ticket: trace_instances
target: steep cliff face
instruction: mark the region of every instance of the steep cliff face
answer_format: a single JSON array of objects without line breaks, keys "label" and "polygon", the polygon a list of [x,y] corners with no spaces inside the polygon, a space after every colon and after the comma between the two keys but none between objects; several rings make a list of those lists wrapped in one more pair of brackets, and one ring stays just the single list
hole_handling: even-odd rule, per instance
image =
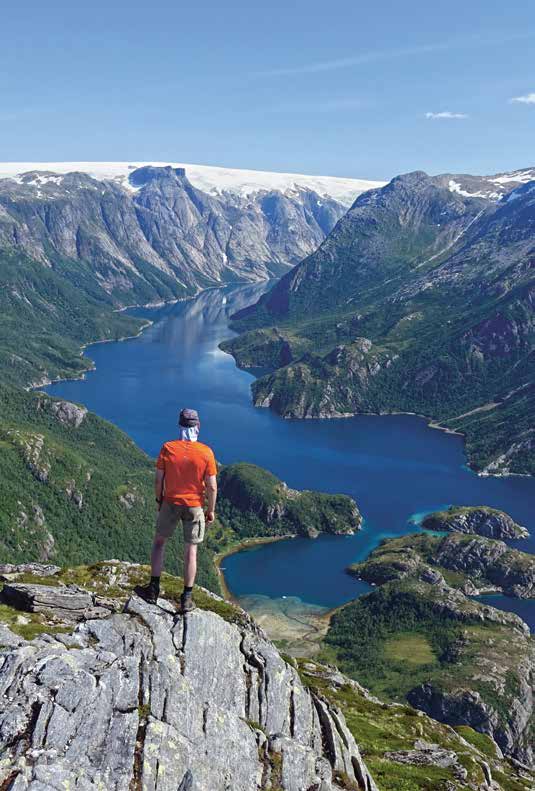
[{"label": "steep cliff face", "polygon": [[[3,753],[0,765],[0,781],[7,790],[70,787],[116,791],[132,789],[207,791],[270,789],[293,791],[315,788],[327,791],[349,787],[377,791],[341,712],[322,695],[304,686],[297,672],[244,614],[237,623],[228,622],[206,608],[181,618],[170,603],[162,600],[159,608],[132,597],[121,612],[116,601],[54,587],[46,605],[60,620],[70,616],[81,621],[72,633],[41,637],[28,642],[3,627],[0,637],[0,686],[5,704],[0,715],[0,738]],[[39,597],[38,584],[25,593]]]},{"label": "steep cliff face", "polygon": [[[117,304],[171,298],[230,281],[255,281],[281,274],[315,249],[346,211],[346,205],[328,196],[297,185],[291,190],[265,189],[251,193],[227,192],[212,195],[192,185],[184,168],[146,166],[133,170],[123,182],[96,179],[84,172],[59,173],[35,171],[0,181],[0,246],[21,251],[79,283],[87,281],[87,287]],[[73,261],[83,267],[72,269]]]}]

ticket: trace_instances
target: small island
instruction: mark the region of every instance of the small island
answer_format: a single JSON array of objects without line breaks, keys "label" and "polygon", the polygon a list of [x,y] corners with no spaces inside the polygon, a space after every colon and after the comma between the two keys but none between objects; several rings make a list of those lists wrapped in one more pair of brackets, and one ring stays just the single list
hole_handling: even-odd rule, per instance
[{"label": "small island", "polygon": [[489,538],[502,539],[515,539],[528,537],[529,533],[526,528],[518,524],[505,512],[486,506],[468,507],[452,506],[447,510],[434,512],[426,516],[422,523],[423,529],[438,531],[453,531],[468,534],[475,534]]}]

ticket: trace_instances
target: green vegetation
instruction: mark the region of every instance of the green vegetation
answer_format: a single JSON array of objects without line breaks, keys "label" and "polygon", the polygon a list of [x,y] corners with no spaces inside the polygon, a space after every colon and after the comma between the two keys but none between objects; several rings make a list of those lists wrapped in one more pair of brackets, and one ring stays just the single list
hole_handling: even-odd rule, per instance
[{"label": "green vegetation", "polygon": [[113,302],[106,300],[104,292],[97,286],[87,267],[81,265],[70,273],[72,277],[65,277],[66,262],[52,269],[17,252],[0,251],[0,353],[0,382],[21,385],[27,385],[47,379],[78,376],[91,367],[90,360],[80,356],[80,346],[91,341],[115,339],[137,333],[145,322],[122,313],[113,312]]},{"label": "green vegetation", "polygon": [[238,463],[220,469],[219,484],[221,496],[218,513],[223,525],[234,530],[241,537],[253,537],[291,534],[314,535],[319,532],[346,533],[353,531],[360,526],[361,518],[356,505],[352,499],[344,495],[334,495],[308,491],[298,491],[290,489],[273,474],[255,465],[247,463]]},{"label": "green vegetation", "polygon": [[535,473],[535,457],[531,432],[534,415],[532,288],[532,274],[525,253],[518,250],[517,238],[529,238],[531,231],[521,210],[512,218],[504,208],[483,226],[472,249],[467,238],[462,254],[443,239],[446,227],[453,237],[458,220],[477,223],[477,213],[485,214],[485,205],[468,204],[422,174],[410,174],[391,183],[374,198],[362,196],[316,252],[303,261],[254,306],[236,314],[233,327],[243,334],[224,343],[242,366],[266,365],[278,369],[261,377],[252,385],[255,404],[266,403],[283,416],[303,417],[362,413],[417,412],[465,435],[469,461],[478,470]]},{"label": "green vegetation", "polygon": [[[497,759],[496,746],[490,738],[465,726],[455,729],[434,720],[406,705],[386,704],[367,695],[359,686],[348,683],[341,686],[331,682],[329,670],[309,660],[298,660],[298,667],[302,682],[341,709],[366,763],[381,791],[432,791],[478,787],[484,780],[481,762],[489,762],[494,777],[500,774],[502,791],[528,791],[532,779],[527,776],[523,778],[508,761]],[[420,740],[456,754],[458,764],[467,771],[467,779],[461,782],[452,767],[442,768],[437,766],[405,764],[394,761],[389,755],[395,751],[411,751]]]},{"label": "green vegetation", "polygon": [[[28,393],[0,383],[0,501],[0,562],[50,561],[61,565],[92,564],[112,557],[135,562],[145,562],[149,556],[156,515],[153,493],[153,463],[123,432],[91,413],[87,413],[79,426],[60,420],[54,412],[54,400],[40,393]],[[199,584],[219,592],[219,577],[214,565],[215,555],[237,545],[245,537],[302,533],[315,529],[346,531],[358,525],[356,508],[349,497],[287,490],[274,475],[253,465],[236,464],[222,469],[218,521],[208,529],[205,545],[199,555]],[[174,574],[182,572],[183,550],[181,531],[177,531],[167,548],[166,565]]]},{"label": "green vegetation", "polygon": [[[18,563],[49,559],[60,564],[89,563],[115,557],[131,561],[145,561],[149,555],[154,530],[155,510],[152,489],[153,463],[124,433],[89,412],[78,427],[60,422],[52,411],[53,400],[41,394],[25,392],[0,385],[0,440],[3,444],[0,459],[0,562]],[[218,577],[213,565],[214,547],[209,545],[208,551],[200,554],[199,582],[218,591]],[[167,556],[168,567],[177,574],[182,568],[183,549],[180,535],[176,536],[170,544]]]},{"label": "green vegetation", "polygon": [[[325,640],[326,645],[333,650],[340,668],[375,693],[392,700],[402,700],[411,689],[431,676],[438,678],[448,661],[448,656],[452,649],[462,637],[465,626],[454,620],[437,616],[431,602],[414,595],[411,588],[402,584],[395,588],[387,583],[378,590],[347,605],[333,615]],[[421,658],[428,657],[428,663],[407,663],[405,650],[410,640],[419,645]]]},{"label": "green vegetation", "polygon": [[463,597],[450,598],[434,586],[407,578],[384,584],[377,590],[350,603],[334,614],[325,639],[325,660],[338,663],[341,670],[367,687],[374,693],[390,700],[403,701],[412,690],[425,683],[444,693],[458,694],[463,689],[479,692],[483,700],[496,711],[502,724],[508,723],[512,704],[520,695],[520,677],[524,675],[524,663],[530,663],[530,639],[505,619],[484,619],[481,606]]},{"label": "green vegetation", "polygon": [[[535,574],[535,557],[531,554],[507,547],[503,542],[477,535],[454,532],[446,535],[432,535],[423,532],[392,539],[386,539],[363,561],[348,566],[348,572],[369,582],[379,584],[409,576],[418,576],[429,571],[429,566],[441,574],[447,584],[454,588],[463,589],[470,582],[477,588],[496,588],[510,595],[528,598],[533,597],[533,581]],[[424,522],[433,527],[440,526],[441,521],[434,516]]]},{"label": "green vegetation", "polygon": [[411,665],[431,665],[435,663],[436,658],[431,645],[428,639],[425,635],[421,634],[408,633],[404,634],[402,632],[396,634],[395,638],[389,639],[384,642],[384,655],[386,659],[392,662],[405,662]]},{"label": "green vegetation", "polygon": [[[67,633],[71,631],[68,627],[47,624],[46,617],[41,613],[23,613],[5,604],[0,603],[0,622],[6,624],[12,632],[27,640],[31,640],[38,635],[46,633],[51,634]],[[0,635],[0,648],[2,647]]]},{"label": "green vegetation", "polygon": [[468,726],[456,726],[455,731],[467,741],[479,750],[483,754],[491,758],[495,758],[497,755],[496,745],[492,739],[485,734],[477,732]]}]

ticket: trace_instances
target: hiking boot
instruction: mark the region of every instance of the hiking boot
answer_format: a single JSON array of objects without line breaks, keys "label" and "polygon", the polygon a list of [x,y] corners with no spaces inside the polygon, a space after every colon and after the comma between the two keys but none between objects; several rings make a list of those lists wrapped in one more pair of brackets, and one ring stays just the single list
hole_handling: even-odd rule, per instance
[{"label": "hiking boot", "polygon": [[187,594],[183,593],[180,599],[180,608],[179,612],[182,614],[186,614],[192,611],[196,608],[196,605],[192,598],[191,594]]},{"label": "hiking boot", "polygon": [[159,594],[159,590],[154,584],[150,583],[144,586],[138,585],[134,587],[134,593],[144,600],[148,603],[152,604],[156,604],[158,599]]}]

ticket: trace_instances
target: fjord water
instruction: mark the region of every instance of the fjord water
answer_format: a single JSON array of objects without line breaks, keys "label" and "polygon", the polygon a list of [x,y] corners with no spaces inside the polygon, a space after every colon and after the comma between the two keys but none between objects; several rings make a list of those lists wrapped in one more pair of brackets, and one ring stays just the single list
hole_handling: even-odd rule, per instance
[{"label": "fjord water", "polygon": [[[336,420],[282,420],[268,410],[253,408],[250,395],[251,374],[237,369],[233,359],[219,350],[217,345],[232,334],[228,326],[228,316],[256,300],[267,284],[207,290],[194,299],[157,308],[142,308],[129,311],[154,323],[137,338],[119,342],[92,345],[86,352],[97,366],[84,380],[60,382],[46,388],[52,395],[79,402],[122,428],[149,454],[156,457],[162,442],[175,436],[177,412],[183,406],[195,406],[201,413],[202,439],[213,447],[220,462],[250,461],[270,470],[292,487],[345,493],[355,498],[365,519],[363,530],[350,537],[321,536],[315,540],[297,538],[261,546],[225,558],[225,576],[228,586],[237,597],[256,594],[273,598],[295,597],[302,602],[331,608],[369,589],[365,584],[349,577],[343,570],[349,563],[364,557],[385,537],[409,533],[421,514],[449,504],[493,506],[504,510],[533,532],[530,539],[511,543],[526,551],[535,552],[535,480],[527,477],[479,477],[467,468],[461,437],[429,428],[421,418],[407,415],[382,417],[370,416]],[[535,623],[535,605],[502,596],[496,604],[519,612],[525,620]]]}]

